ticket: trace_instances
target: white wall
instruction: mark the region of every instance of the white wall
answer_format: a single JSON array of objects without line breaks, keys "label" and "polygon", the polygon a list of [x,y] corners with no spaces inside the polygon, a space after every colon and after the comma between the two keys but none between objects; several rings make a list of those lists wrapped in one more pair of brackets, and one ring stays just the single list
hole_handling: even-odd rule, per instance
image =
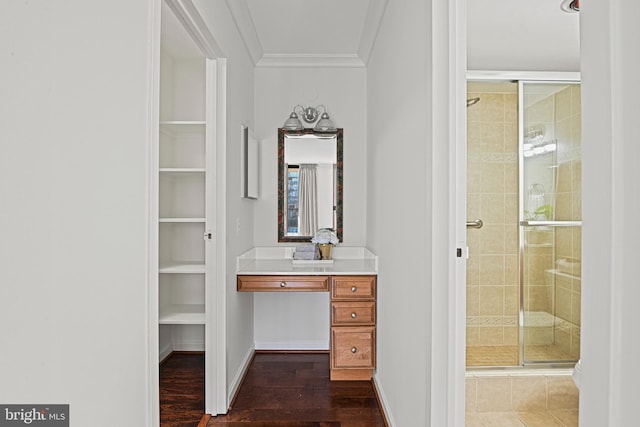
[{"label": "white wall", "polygon": [[254,246],[277,246],[277,168],[278,164],[277,149],[277,130],[289,116],[294,106],[298,104],[309,106],[324,105],[336,126],[344,128],[344,190],[343,245],[348,246],[363,246],[365,242],[365,223],[364,219],[366,158],[366,70],[362,68],[256,68],[255,88],[256,135],[261,144],[261,185],[260,198],[256,205]]},{"label": "white wall", "polygon": [[560,9],[561,0],[550,0],[529,2],[505,0],[467,0],[467,20],[468,68],[474,70],[511,70],[534,71],[540,70],[577,71],[580,65],[580,56],[579,13],[565,13]]},{"label": "white wall", "polygon": [[638,424],[637,407],[640,349],[637,327],[640,322],[638,272],[640,230],[637,225],[640,197],[637,186],[640,179],[637,119],[640,114],[640,84],[637,77],[640,60],[636,54],[640,30],[637,25],[637,18],[640,14],[640,5],[634,2],[612,1],[608,2],[585,2],[581,12],[582,53],[583,147],[583,235],[582,365],[580,408],[581,426],[629,426]]},{"label": "white wall", "polygon": [[[0,3],[1,91],[0,115],[3,138],[0,160],[1,233],[0,246],[0,332],[2,336],[0,403],[70,402],[73,425],[148,425],[148,387],[146,304],[148,133],[148,2],[110,2],[97,4],[74,0],[63,2],[35,1]],[[426,191],[397,190],[403,182],[391,164],[403,164],[416,183],[428,179],[428,129],[424,79],[428,72],[425,4],[418,0],[391,2],[369,68],[366,95],[317,101],[327,104],[340,126],[369,136],[369,153],[359,172],[369,169],[366,231],[349,238],[352,245],[365,243],[381,256],[380,283],[378,375],[397,426],[427,425],[429,334],[415,325],[426,325],[429,289],[428,208],[430,197]],[[640,352],[633,328],[640,322],[634,261],[639,258],[635,214],[640,208],[639,194],[626,184],[640,181],[634,161],[640,157],[635,139],[640,92],[634,72],[639,66],[631,45],[640,35],[632,19],[640,14],[637,4],[586,2],[582,11],[585,187],[584,204],[585,277],[583,347],[582,423],[587,426],[632,425],[637,418],[634,409]],[[253,72],[223,0],[200,3],[202,10],[211,8],[214,34],[229,56],[228,230],[230,254],[239,253],[259,242],[275,243],[276,232],[253,232],[252,227],[264,224],[249,201],[238,200],[239,184],[233,165],[239,165],[239,149],[233,142],[234,129],[244,120],[252,124]],[[232,375],[252,336],[251,297],[236,295],[233,268],[229,268],[228,316],[229,371]],[[269,102],[256,91],[256,111],[269,118],[266,149],[275,149],[275,132],[294,103],[315,101],[313,96],[304,97],[300,83],[297,93],[277,93]],[[409,197],[404,221],[418,224],[410,230],[397,224],[396,200]],[[269,227],[275,227],[275,204],[261,207]],[[364,109],[341,111],[367,99],[369,127],[364,131]],[[362,160],[364,150],[353,150],[345,164]],[[235,217],[241,218],[241,230],[236,236]],[[275,154],[270,166],[275,181]],[[345,151],[351,139],[345,131]],[[116,411],[105,411],[105,402]],[[365,81],[363,73],[355,90]],[[274,101],[279,105],[271,118]]]},{"label": "white wall", "polygon": [[388,416],[394,421],[393,426],[429,426],[429,372],[431,341],[430,331],[432,272],[430,244],[431,224],[430,203],[431,126],[427,83],[431,76],[429,35],[430,3],[423,0],[398,1],[390,0],[387,6],[380,31],[368,65],[367,106],[368,115],[367,196],[367,246],[379,256],[377,342],[377,379],[388,401]]},{"label": "white wall", "polygon": [[253,246],[254,202],[240,197],[240,173],[241,123],[255,130],[253,99],[254,93],[254,69],[229,11],[225,0],[194,0],[195,3],[227,59],[227,86],[226,124],[227,142],[225,147],[226,169],[223,176],[226,181],[226,208],[224,213],[219,212],[220,220],[226,221],[226,325],[227,380],[228,388],[233,386],[234,381],[239,380],[238,375],[243,363],[253,347],[253,295],[249,293],[237,293],[236,288],[236,256],[245,252]]},{"label": "white wall", "polygon": [[[255,86],[256,136],[260,140],[261,150],[260,199],[255,203],[254,246],[277,246],[277,168],[278,164],[277,147],[277,131],[297,104],[316,106],[320,104],[325,106],[336,126],[344,128],[344,178],[343,197],[344,205],[343,230],[343,246],[364,246],[366,217],[364,208],[366,201],[366,72],[364,68],[257,68]],[[328,349],[329,327],[328,297],[322,293],[290,294],[286,295],[263,293],[255,295],[255,340],[260,348]]]},{"label": "white wall", "polygon": [[148,426],[149,374],[148,357],[147,270],[148,250],[149,102],[150,76],[149,1],[120,1],[102,2],[33,0],[28,2],[6,1],[0,3],[0,94],[0,127],[2,131],[0,162],[0,334],[2,338],[0,372],[0,403],[69,403],[73,426]]}]

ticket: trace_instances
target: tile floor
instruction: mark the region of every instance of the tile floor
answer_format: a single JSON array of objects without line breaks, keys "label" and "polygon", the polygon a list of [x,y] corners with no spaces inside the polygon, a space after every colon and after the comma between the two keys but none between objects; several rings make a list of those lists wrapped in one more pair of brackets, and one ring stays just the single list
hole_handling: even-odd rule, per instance
[{"label": "tile floor", "polygon": [[[517,366],[519,362],[518,359],[518,346],[467,346],[466,360],[467,366]],[[534,361],[569,361],[574,360],[574,358],[556,346],[550,345],[546,346],[527,346],[525,350],[525,356],[527,360]]]},{"label": "tile floor", "polygon": [[564,427],[578,427],[578,410],[567,410],[565,411],[551,411],[545,412],[541,411],[533,412],[524,412],[472,413],[467,412],[466,427]]},{"label": "tile floor", "polygon": [[505,374],[477,372],[469,371],[466,380],[466,427],[524,427],[578,427],[578,406],[579,394],[569,372],[540,374],[522,373]]}]

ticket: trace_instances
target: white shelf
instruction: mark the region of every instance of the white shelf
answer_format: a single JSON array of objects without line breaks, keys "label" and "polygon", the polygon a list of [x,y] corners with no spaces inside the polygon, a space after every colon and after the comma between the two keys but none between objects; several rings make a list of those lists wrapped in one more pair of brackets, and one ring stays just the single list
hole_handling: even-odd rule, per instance
[{"label": "white shelf", "polygon": [[203,168],[160,168],[159,171],[161,173],[171,174],[172,173],[205,173],[207,169]]},{"label": "white shelf", "polygon": [[160,125],[164,127],[171,127],[175,126],[176,127],[195,126],[202,125],[204,126],[207,123],[203,120],[170,120],[168,121],[162,121],[161,120]]},{"label": "white shelf", "polygon": [[167,355],[173,350],[205,350],[207,339],[205,335],[206,319],[206,290],[208,281],[206,257],[207,245],[204,239],[207,222],[207,179],[210,172],[207,161],[207,146],[210,142],[208,138],[206,60],[181,59],[172,55],[170,50],[163,50],[160,68],[160,101],[157,156],[154,178],[157,184],[157,212],[158,252],[157,271],[158,277],[158,321],[161,326],[158,336],[160,355]]},{"label": "white shelf", "polygon": [[166,131],[172,134],[187,134],[204,132],[205,130],[206,121],[160,121],[160,128],[162,131]]},{"label": "white shelf", "polygon": [[161,307],[159,317],[159,324],[205,324],[205,308],[204,304],[177,304]]},{"label": "white shelf", "polygon": [[159,222],[164,223],[205,223],[207,219],[203,218],[172,218],[168,217],[166,218],[161,218],[160,217]]},{"label": "white shelf", "polygon": [[204,274],[206,270],[204,262],[173,262],[169,263],[162,263],[159,268],[159,273],[163,274]]}]

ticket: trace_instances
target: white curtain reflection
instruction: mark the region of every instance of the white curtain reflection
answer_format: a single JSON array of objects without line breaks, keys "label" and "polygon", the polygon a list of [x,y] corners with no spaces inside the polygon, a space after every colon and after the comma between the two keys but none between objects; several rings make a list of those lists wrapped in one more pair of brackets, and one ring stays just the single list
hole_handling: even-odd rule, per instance
[{"label": "white curtain reflection", "polygon": [[317,165],[313,164],[301,164],[299,174],[299,212],[298,235],[305,236],[313,236],[317,230],[317,185],[316,181],[317,173]]}]

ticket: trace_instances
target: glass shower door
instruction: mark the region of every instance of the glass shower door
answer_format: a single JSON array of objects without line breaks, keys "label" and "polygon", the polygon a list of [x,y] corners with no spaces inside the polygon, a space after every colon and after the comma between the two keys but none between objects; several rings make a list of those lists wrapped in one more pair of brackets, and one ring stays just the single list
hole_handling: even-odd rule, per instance
[{"label": "glass shower door", "polygon": [[580,87],[578,83],[558,82],[520,82],[520,185],[520,334],[520,360],[524,363],[550,363],[575,362],[579,358],[580,336],[581,250],[581,135]]}]

